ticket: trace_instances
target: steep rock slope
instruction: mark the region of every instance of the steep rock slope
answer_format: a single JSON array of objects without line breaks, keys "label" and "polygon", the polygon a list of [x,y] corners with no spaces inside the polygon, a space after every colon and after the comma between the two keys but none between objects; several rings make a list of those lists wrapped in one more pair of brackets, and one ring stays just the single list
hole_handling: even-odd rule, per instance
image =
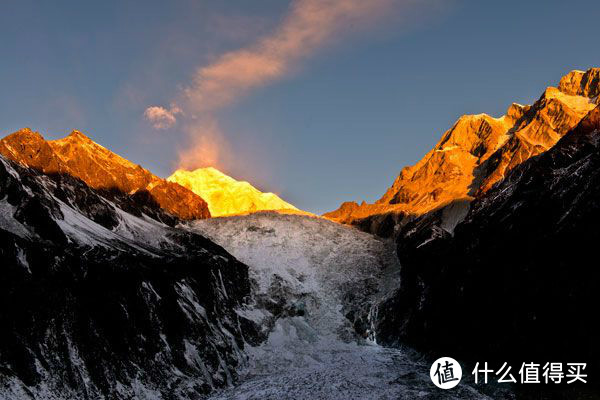
[{"label": "steep rock slope", "polygon": [[268,210],[298,210],[296,207],[286,202],[273,193],[263,193],[247,182],[236,180],[211,167],[206,167],[192,171],[180,170],[175,171],[167,180],[182,185],[206,200],[211,213],[213,217]]},{"label": "steep rock slope", "polygon": [[84,181],[88,186],[103,191],[106,195],[115,194],[131,195],[140,205],[154,203],[173,216],[180,219],[194,219],[210,217],[208,206],[203,199],[189,190],[175,183],[169,182],[154,175],[140,166],[134,164],[99,145],[78,131],[74,131],[67,137],[53,141],[47,141],[38,133],[24,128],[0,140],[0,154],[22,164],[39,170],[47,174],[68,174]]},{"label": "steep rock slope", "polygon": [[410,214],[421,215],[455,201],[468,200],[487,191],[513,168],[526,160],[551,148],[564,134],[575,126],[598,102],[598,94],[600,90],[600,68],[592,68],[586,72],[573,71],[562,78],[557,88],[548,87],[537,102],[530,106],[512,104],[502,118],[494,118],[484,114],[462,116],[442,137],[439,143],[414,166],[404,168],[383,197],[373,204],[346,203],[339,209],[323,215],[338,222],[354,224],[377,233],[391,234],[389,227],[390,218],[382,218],[388,215],[399,215],[396,220]]},{"label": "steep rock slope", "polygon": [[596,317],[599,298],[600,273],[595,264],[598,227],[600,223],[600,107],[596,107],[550,150],[513,168],[502,181],[473,203],[463,222],[443,226],[450,220],[438,212],[407,224],[398,237],[398,252],[402,266],[400,291],[379,307],[378,336],[383,343],[409,342],[423,349],[489,361],[550,360],[568,362],[587,362],[590,379],[597,382],[600,354],[597,336],[599,325]]},{"label": "steep rock slope", "polygon": [[252,322],[238,316],[237,311],[251,291],[247,268],[220,247],[199,235],[169,227],[144,215],[135,216],[120,208],[78,179],[66,174],[45,174],[0,157],[0,253],[2,276],[0,283],[0,398],[15,399],[103,399],[195,399],[215,388],[231,384],[236,376],[235,368],[245,357],[243,351],[245,339],[254,341],[251,334],[245,338],[240,326],[252,326]]}]

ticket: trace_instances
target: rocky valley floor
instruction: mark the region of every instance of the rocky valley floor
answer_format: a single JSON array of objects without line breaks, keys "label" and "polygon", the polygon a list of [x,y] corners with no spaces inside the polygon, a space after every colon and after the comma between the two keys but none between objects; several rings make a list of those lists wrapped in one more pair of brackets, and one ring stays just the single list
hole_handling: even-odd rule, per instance
[{"label": "rocky valley floor", "polygon": [[213,240],[250,267],[250,275],[255,281],[255,300],[252,306],[240,311],[264,327],[267,339],[257,346],[247,346],[248,360],[241,369],[239,385],[214,393],[211,399],[477,399],[488,398],[466,385],[448,392],[435,388],[429,379],[429,366],[412,351],[386,348],[376,345],[377,333],[370,329],[371,305],[388,294],[398,282],[399,265],[389,244],[371,235],[316,217],[264,213],[196,221],[190,228]]}]

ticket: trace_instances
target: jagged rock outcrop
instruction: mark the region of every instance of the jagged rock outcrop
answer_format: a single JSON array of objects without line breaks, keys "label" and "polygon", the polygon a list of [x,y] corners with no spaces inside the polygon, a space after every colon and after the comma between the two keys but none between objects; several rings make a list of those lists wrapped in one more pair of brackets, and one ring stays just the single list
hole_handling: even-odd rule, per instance
[{"label": "jagged rock outcrop", "polygon": [[409,213],[402,211],[399,207],[382,204],[369,204],[363,201],[360,205],[355,202],[345,202],[336,210],[323,214],[326,218],[339,223],[352,225],[363,231],[377,234],[382,237],[391,237],[407,219],[410,215]]},{"label": "jagged rock outcrop", "polygon": [[[598,87],[592,88],[577,95],[566,94],[559,89],[549,87],[538,101],[529,109],[512,129],[512,133],[506,144],[480,164],[474,175],[480,179],[481,183],[476,181],[472,188],[478,193],[484,193],[505,176],[507,172],[524,161],[551,148],[563,135],[575,126],[582,119],[585,114],[595,107],[597,100],[594,95],[600,87],[600,83],[596,82]],[[569,79],[571,73],[561,80]],[[596,70],[589,70],[589,75]]]},{"label": "jagged rock outcrop", "polygon": [[338,222],[353,224],[362,227],[374,227],[377,234],[378,223],[373,226],[365,222],[377,220],[383,214],[396,215],[400,221],[407,215],[421,215],[455,201],[469,200],[488,191],[512,169],[524,161],[549,149],[568,131],[574,127],[598,102],[600,68],[592,68],[586,72],[574,71],[562,78],[557,88],[549,87],[532,106],[511,105],[504,116],[497,118],[484,114],[462,116],[442,137],[439,143],[416,164],[403,169],[391,187],[375,204],[363,204],[357,207],[345,207],[323,215]]},{"label": "jagged rock outcrop", "polygon": [[[236,376],[236,367],[244,360],[243,347],[254,330],[242,331],[241,326],[252,327],[253,323],[237,313],[250,293],[248,268],[218,246],[201,236],[182,229],[171,228],[144,215],[133,215],[68,173],[57,172],[65,164],[49,162],[57,159],[41,140],[38,149],[20,153],[31,165],[40,160],[37,169],[29,168],[0,156],[0,256],[2,267],[0,286],[0,398],[39,399],[122,399],[141,398],[164,399],[196,399],[216,388],[231,384]],[[44,168],[52,173],[43,175]]]},{"label": "jagged rock outcrop", "polygon": [[[0,154],[10,159],[48,174],[68,174],[80,179],[92,188],[100,190],[110,197],[117,195],[131,196],[136,202],[147,207],[152,204],[159,207],[174,217],[185,220],[206,218],[210,217],[208,206],[202,198],[189,190],[175,183],[159,178],[140,166],[130,162],[94,142],[79,131],[74,131],[68,136],[62,139],[47,142],[40,134],[29,129],[23,129],[0,140]],[[169,222],[167,217],[163,222]]]},{"label": "jagged rock outcrop", "polygon": [[197,169],[193,171],[179,170],[175,171],[167,180],[183,186],[205,199],[213,217],[240,214],[259,211],[272,210],[280,210],[299,211],[295,206],[286,202],[273,193],[263,193],[247,182],[236,180],[211,167]]},{"label": "jagged rock outcrop", "polygon": [[597,373],[600,368],[600,346],[597,339],[599,324],[595,317],[600,299],[600,273],[595,266],[598,227],[600,223],[600,105],[590,112],[551,149],[512,168],[500,182],[472,203],[464,221],[443,225],[450,220],[437,212],[415,220],[403,227],[398,238],[398,253],[402,267],[399,291],[378,307],[377,340],[385,344],[409,343],[435,354],[451,354],[475,361],[513,361],[521,363],[525,360],[576,362],[587,362],[590,380],[598,382]]},{"label": "jagged rock outcrop", "polygon": [[67,171],[61,160],[48,143],[38,132],[34,132],[28,128],[25,128],[7,136],[0,141],[0,154],[8,158],[45,173],[62,173]]},{"label": "jagged rock outcrop", "polygon": [[561,80],[559,84],[558,89],[565,94],[589,97],[593,98],[600,95],[600,68],[592,68],[585,72],[576,70],[572,71],[564,77]]}]

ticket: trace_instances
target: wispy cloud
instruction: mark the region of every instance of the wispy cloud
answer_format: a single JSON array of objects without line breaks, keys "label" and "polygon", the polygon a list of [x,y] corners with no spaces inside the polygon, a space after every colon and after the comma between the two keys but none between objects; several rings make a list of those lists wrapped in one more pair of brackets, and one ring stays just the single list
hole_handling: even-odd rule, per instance
[{"label": "wispy cloud", "polygon": [[175,124],[177,120],[176,115],[182,113],[182,111],[178,106],[172,105],[169,110],[161,106],[152,106],[147,108],[144,113],[144,116],[148,119],[155,129],[166,129],[171,127]]},{"label": "wispy cloud", "polygon": [[[180,154],[179,165],[188,168],[204,166],[217,162],[221,152],[214,150],[225,142],[223,133],[219,129],[215,115],[216,111],[237,101],[251,90],[268,84],[283,77],[296,69],[302,61],[332,42],[340,39],[347,32],[360,30],[384,16],[395,6],[416,3],[412,0],[295,0],[279,25],[269,34],[265,35],[246,47],[223,54],[212,63],[198,68],[195,72],[191,83],[183,89],[182,98],[177,102],[185,111],[188,120],[186,129],[190,142]],[[161,129],[172,126],[176,120],[174,109],[153,106],[146,109],[145,115],[153,124],[155,128]],[[212,148],[208,157],[206,147]]]},{"label": "wispy cloud", "polygon": [[200,67],[195,73],[192,85],[186,88],[185,92],[195,112],[204,112],[218,109],[235,101],[252,89],[266,84],[280,78],[290,71],[303,59],[337,38],[342,33],[350,29],[357,29],[359,25],[384,15],[387,9],[393,4],[395,0],[299,0],[291,4],[290,12],[272,34],[267,35],[248,47],[224,54],[211,65]]},{"label": "wispy cloud", "polygon": [[186,129],[188,137],[188,141],[184,147],[180,148],[178,154],[180,156],[176,167],[189,170],[202,167],[211,166],[220,169],[224,168],[224,164],[230,163],[231,159],[230,147],[218,124],[217,120],[209,116],[205,116],[204,118],[195,120],[194,122],[188,125]]}]

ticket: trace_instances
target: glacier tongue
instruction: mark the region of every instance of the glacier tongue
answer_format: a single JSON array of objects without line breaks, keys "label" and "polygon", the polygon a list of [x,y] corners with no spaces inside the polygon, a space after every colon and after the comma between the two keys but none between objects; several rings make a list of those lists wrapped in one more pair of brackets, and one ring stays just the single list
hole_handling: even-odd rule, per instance
[{"label": "glacier tongue", "polygon": [[440,393],[429,380],[429,366],[419,360],[413,351],[385,348],[375,344],[368,319],[371,306],[393,289],[398,281],[399,265],[390,244],[363,232],[316,217],[263,212],[248,215],[196,221],[188,227],[207,236],[250,267],[250,275],[255,281],[255,304],[250,308],[239,311],[242,315],[266,326],[266,340],[257,346],[247,346],[248,361],[240,372],[240,384],[216,393],[210,399],[383,399],[416,398],[435,393],[436,398],[487,398],[467,386],[449,393]]}]

